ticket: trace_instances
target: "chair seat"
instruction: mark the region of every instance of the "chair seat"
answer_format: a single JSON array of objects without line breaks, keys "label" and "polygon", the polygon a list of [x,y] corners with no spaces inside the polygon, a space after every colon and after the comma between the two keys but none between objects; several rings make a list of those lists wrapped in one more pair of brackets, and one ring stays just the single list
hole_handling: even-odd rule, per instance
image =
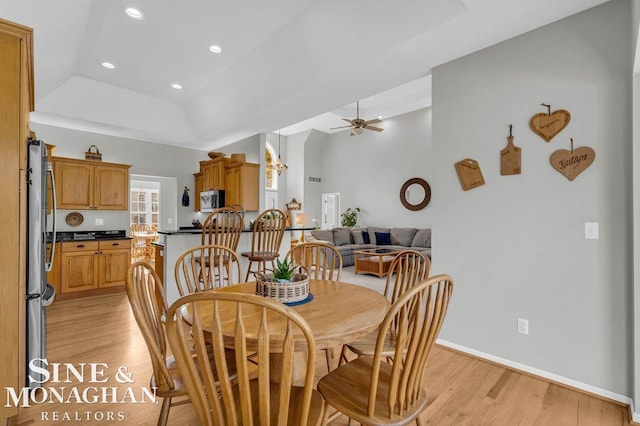
[{"label": "chair seat", "polygon": [[[288,425],[296,426],[300,424],[299,419],[304,388],[293,386],[292,390],[288,414]],[[324,411],[324,401],[319,392],[314,389],[312,393],[307,425],[321,425]],[[252,405],[254,409],[253,416],[253,424],[260,425],[261,423],[259,418],[258,405],[259,407],[258,380],[252,380],[250,384]],[[271,413],[277,412],[277,385],[272,384],[270,392],[271,398]],[[240,399],[238,396],[238,391],[236,386],[235,390],[236,394],[236,409],[239,416],[241,415],[242,411],[240,407]]]},{"label": "chair seat", "polygon": [[[230,256],[226,255],[222,255],[222,262],[225,264],[229,262]],[[204,258],[204,262],[205,266],[209,266],[210,264],[210,260],[211,256],[205,256]],[[220,260],[220,255],[217,255],[213,256],[214,263],[218,263]],[[194,261],[198,264],[202,263],[201,262],[201,257],[196,256],[195,258],[194,256]]]},{"label": "chair seat", "polygon": [[254,252],[244,252],[240,254],[245,257],[246,257],[250,260],[255,261],[269,261],[273,260],[278,257],[279,253],[271,251],[258,251]]},{"label": "chair seat", "polygon": [[171,397],[187,395],[187,391],[173,356],[169,356],[166,360],[167,368],[173,382],[173,388],[156,382],[155,373],[151,378],[151,387],[157,387],[157,395],[161,397]]},{"label": "chair seat", "polygon": [[[356,341],[346,344],[347,347],[358,356],[374,356],[375,348],[377,341],[377,330],[375,333],[371,333],[362,337]],[[394,356],[396,344],[395,343],[395,337],[388,333],[387,333],[384,345],[382,351],[382,356],[389,357]]]},{"label": "chair seat", "polygon": [[427,406],[427,397],[425,389],[421,389],[415,404],[404,409],[402,415],[397,414],[397,406],[393,415],[389,416],[388,399],[389,386],[392,372],[392,366],[381,362],[374,416],[368,417],[367,412],[373,357],[362,357],[348,363],[334,370],[320,379],[317,388],[326,402],[344,414],[360,423],[367,424],[385,425],[389,424],[400,425],[411,423]]}]

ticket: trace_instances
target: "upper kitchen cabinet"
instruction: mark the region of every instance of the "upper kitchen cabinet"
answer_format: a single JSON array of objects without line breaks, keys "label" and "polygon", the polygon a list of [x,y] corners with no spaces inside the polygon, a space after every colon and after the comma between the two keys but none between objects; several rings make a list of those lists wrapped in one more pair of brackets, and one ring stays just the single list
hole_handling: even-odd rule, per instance
[{"label": "upper kitchen cabinet", "polygon": [[128,210],[129,190],[129,165],[66,158],[54,157],[53,162],[57,192],[56,196],[58,209],[81,210]]},{"label": "upper kitchen cabinet", "polygon": [[200,162],[200,171],[202,175],[202,191],[217,190],[225,190],[225,165],[229,163],[229,158],[220,157],[207,161]]},{"label": "upper kitchen cabinet", "polygon": [[225,166],[225,206],[240,205],[246,211],[257,211],[259,206],[259,164],[231,162]]}]

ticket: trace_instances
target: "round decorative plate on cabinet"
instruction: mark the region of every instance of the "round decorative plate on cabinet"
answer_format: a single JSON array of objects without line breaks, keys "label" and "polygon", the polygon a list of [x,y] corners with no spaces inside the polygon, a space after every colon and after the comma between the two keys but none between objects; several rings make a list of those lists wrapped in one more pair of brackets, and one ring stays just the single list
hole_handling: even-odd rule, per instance
[{"label": "round decorative plate on cabinet", "polygon": [[66,217],[66,223],[71,226],[77,226],[83,223],[84,218],[82,214],[78,212],[70,212]]}]

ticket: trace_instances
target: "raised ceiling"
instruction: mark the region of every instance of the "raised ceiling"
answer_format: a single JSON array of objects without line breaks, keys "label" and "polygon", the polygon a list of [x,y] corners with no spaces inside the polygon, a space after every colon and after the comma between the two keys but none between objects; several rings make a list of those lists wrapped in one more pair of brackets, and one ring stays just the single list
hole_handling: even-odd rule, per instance
[{"label": "raised ceiling", "polygon": [[[430,105],[430,72],[433,67],[599,4],[603,0],[385,0],[192,0],[185,2],[162,0],[3,0],[0,4],[0,17],[34,28],[36,87],[36,112],[31,116],[34,122],[201,149],[213,149],[255,134],[286,128],[286,135],[313,127],[323,131],[340,124],[340,118],[355,116],[355,101],[361,98],[361,117],[390,116]],[[140,8],[146,19],[133,20],[124,13],[125,7]],[[222,47],[223,53],[213,54],[208,49],[213,43]],[[106,60],[117,66],[111,71],[100,66]],[[181,83],[183,90],[172,89],[171,83]]]}]

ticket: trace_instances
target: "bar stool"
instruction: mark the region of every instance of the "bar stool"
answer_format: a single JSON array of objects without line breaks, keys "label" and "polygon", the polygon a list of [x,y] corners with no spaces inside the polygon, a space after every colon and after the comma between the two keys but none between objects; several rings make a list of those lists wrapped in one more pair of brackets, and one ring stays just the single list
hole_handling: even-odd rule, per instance
[{"label": "bar stool", "polygon": [[[252,234],[252,245],[251,252],[244,252],[240,254],[244,257],[247,257],[249,261],[245,281],[248,281],[251,272],[266,272],[266,263],[270,261],[273,269],[275,266],[274,261],[279,255],[279,250],[285,230],[285,217],[284,212],[278,209],[269,209],[260,213],[254,222]],[[253,262],[257,263],[257,270],[252,270]]]}]

